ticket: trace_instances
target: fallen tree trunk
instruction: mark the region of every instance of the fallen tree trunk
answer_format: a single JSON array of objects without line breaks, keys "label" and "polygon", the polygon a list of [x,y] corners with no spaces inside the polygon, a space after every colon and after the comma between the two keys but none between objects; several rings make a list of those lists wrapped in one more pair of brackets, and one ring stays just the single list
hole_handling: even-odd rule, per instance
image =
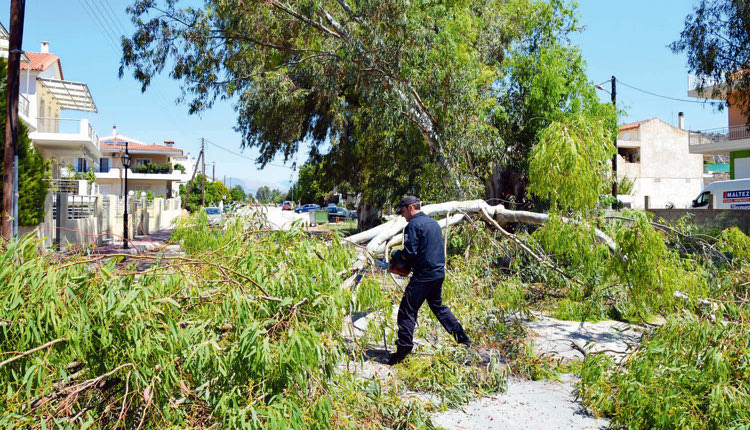
[{"label": "fallen tree trunk", "polygon": [[[549,221],[549,215],[535,212],[507,210],[502,204],[493,206],[482,200],[472,200],[468,201],[453,201],[423,206],[421,210],[428,216],[447,216],[439,221],[442,228],[461,222],[466,216],[475,215],[484,218],[490,218],[500,225],[517,222],[521,223],[541,225]],[[355,244],[362,245],[366,244],[367,250],[373,257],[385,253],[390,248],[401,243],[403,239],[403,231],[407,223],[405,218],[400,216],[388,222],[366,231],[350,236],[346,240]],[[616,245],[612,239],[598,229],[594,229],[597,240],[605,244],[613,251],[617,249]],[[563,218],[564,222],[576,222],[571,220]]]}]

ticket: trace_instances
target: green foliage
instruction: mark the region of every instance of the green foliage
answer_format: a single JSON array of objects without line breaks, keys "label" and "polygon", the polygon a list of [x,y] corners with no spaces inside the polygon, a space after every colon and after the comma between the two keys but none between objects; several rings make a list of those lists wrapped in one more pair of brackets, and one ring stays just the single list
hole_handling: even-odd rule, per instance
[{"label": "green foliage", "polygon": [[243,188],[239,185],[237,185],[231,189],[231,200],[237,202],[242,202],[246,200],[247,196]]},{"label": "green foliage", "polygon": [[478,196],[484,193],[485,182],[501,163],[527,174],[530,150],[539,142],[539,133],[552,122],[567,124],[579,117],[615,124],[612,109],[602,108],[587,78],[581,55],[568,42],[569,34],[578,30],[573,6],[564,1],[516,0],[498,2],[366,1],[356,3],[291,1],[284,4],[231,1],[207,1],[204,8],[178,7],[177,2],[136,0],[128,10],[137,26],[133,36],[124,39],[120,75],[130,69],[145,91],[154,76],[165,71],[181,83],[191,114],[211,108],[216,99],[237,99],[237,129],[243,136],[242,146],[258,148],[258,163],[264,165],[282,154],[285,161],[292,160],[304,141],[310,148],[309,161],[317,173],[314,178],[301,177],[295,200],[317,201],[323,190],[339,189],[361,193],[363,201],[381,208],[408,193],[435,199]]},{"label": "green foliage", "polygon": [[165,174],[172,173],[173,169],[172,165],[169,163],[156,164],[151,162],[134,167],[133,171],[134,173],[157,174]]},{"label": "green foliage", "polygon": [[[635,182],[634,180],[627,177],[627,176],[623,176],[618,179],[618,183],[617,188],[618,194],[629,195],[634,192]],[[611,189],[607,189],[607,191],[611,191]]]},{"label": "green foliage", "polygon": [[186,171],[185,166],[184,166],[180,164],[175,164],[173,167],[173,169],[178,170],[183,174],[185,174]]},{"label": "green foliage", "polygon": [[750,348],[750,337],[746,320],[729,322],[689,316],[675,316],[648,336],[635,354],[619,366],[603,355],[590,354],[584,362],[578,392],[585,405],[600,415],[611,417],[613,429],[637,429],[670,428],[693,429],[742,429],[750,425],[750,362],[747,352]]},{"label": "green foliage", "polygon": [[[200,210],[202,203],[201,186],[202,188],[202,174],[196,174],[195,178],[191,184],[184,185],[180,185],[180,194],[181,198],[185,199],[188,191],[188,186],[191,186],[189,195],[185,207],[190,212],[194,212]],[[206,205],[218,205],[223,199],[225,203],[232,201],[232,192],[220,181],[211,182],[213,181],[206,180],[205,185],[205,201]]]},{"label": "green foliage", "polygon": [[750,265],[750,237],[746,236],[738,227],[733,227],[723,231],[720,236],[717,246],[718,250],[728,253],[732,260],[734,266]]},{"label": "green foliage", "polygon": [[[18,159],[18,185],[19,189],[18,208],[18,218],[19,225],[28,226],[36,226],[44,220],[44,206],[49,184],[46,180],[50,174],[50,164],[44,160],[39,152],[34,149],[28,136],[28,130],[23,121],[18,121],[18,143],[17,147]],[[7,100],[7,86],[3,84],[0,88],[0,123],[5,124]],[[5,82],[7,75],[7,62],[3,58],[0,62],[0,82]],[[5,134],[0,135],[0,147],[4,149],[5,141]],[[0,176],[3,171],[3,160],[0,158]],[[0,205],[2,201],[2,189],[0,189]]]},{"label": "green foliage", "polygon": [[[0,271],[0,309],[4,318],[0,328],[0,348],[4,351],[24,351],[62,337],[65,342],[0,367],[2,417],[1,427],[52,426],[57,418],[75,427],[115,428],[120,413],[129,428],[142,406],[148,428],[217,426],[229,428],[328,428],[336,399],[332,382],[334,365],[343,357],[334,327],[341,327],[344,304],[350,301],[347,292],[341,289],[339,273],[351,261],[351,252],[336,242],[332,247],[294,231],[257,235],[243,231],[241,223],[229,223],[226,231],[206,230],[204,216],[184,221],[174,236],[200,265],[182,265],[179,270],[159,265],[135,278],[129,268],[121,272],[115,259],[91,272],[87,258],[77,257],[62,266],[50,255],[36,255],[36,243],[28,238],[9,246],[0,256],[2,267],[15,269]],[[55,409],[59,402],[53,397],[32,411],[27,406],[35,399],[58,392],[53,386],[60,378],[71,379],[67,386],[81,391],[67,399],[65,409]],[[101,379],[107,383],[91,391],[83,382],[110,373]],[[151,393],[150,404],[143,398]]]},{"label": "green foliage", "polygon": [[676,251],[667,247],[663,236],[652,227],[646,213],[634,212],[629,213],[633,218],[634,222],[618,229],[613,237],[619,248],[619,256],[610,260],[610,270],[627,286],[630,305],[629,313],[643,316],[663,310],[672,310],[675,303],[674,294],[677,290],[692,297],[705,296],[707,289],[706,272],[690,261],[681,257]]},{"label": "green foliage", "polygon": [[[750,36],[750,5],[747,1],[729,0],[702,0],[695,3],[693,12],[686,17],[684,27],[679,39],[669,46],[674,53],[686,53],[689,72],[697,77],[699,94],[711,92],[710,96],[719,99],[727,99],[726,90],[730,87],[732,92],[731,104],[740,108],[745,115],[750,114],[750,74],[746,70],[750,55],[743,46]],[[720,109],[727,105],[721,104]]]},{"label": "green foliage", "polygon": [[256,192],[256,200],[261,203],[281,203],[285,197],[280,190],[276,189],[271,190],[268,186],[261,186]]},{"label": "green foliage", "polygon": [[429,357],[407,358],[404,366],[399,366],[398,371],[399,375],[409,389],[417,391],[426,391],[431,394],[439,396],[442,402],[449,408],[454,408],[466,403],[470,398],[480,395],[499,392],[505,390],[505,378],[507,369],[496,354],[490,357],[487,363],[470,365],[472,360],[481,361],[474,353],[463,348],[451,348],[437,351]]},{"label": "green foliage", "polygon": [[315,163],[307,162],[299,169],[299,176],[297,181],[290,190],[289,195],[294,195],[294,199],[306,203],[314,203],[322,205],[325,195],[333,188],[332,184],[338,183],[337,175],[326,174],[324,167],[324,163]]},{"label": "green foliage", "polygon": [[609,162],[615,150],[611,143],[611,132],[606,121],[579,116],[568,122],[554,122],[541,132],[539,142],[532,152],[529,170],[531,180],[530,191],[539,197],[551,199],[552,210],[561,210],[588,211],[593,209],[599,201],[599,192],[609,180],[611,168]]},{"label": "green foliage", "polygon": [[[519,21],[530,20],[525,30],[529,34],[519,43],[512,45],[503,63],[506,86],[500,93],[500,109],[496,109],[494,121],[497,125],[507,149],[498,155],[502,167],[529,179],[532,185],[537,181],[552,183],[561,175],[559,171],[529,170],[533,154],[551,156],[547,161],[538,159],[539,163],[557,164],[557,155],[537,148],[540,144],[550,145],[550,140],[556,140],[556,144],[576,146],[563,148],[563,154],[567,154],[565,162],[585,168],[586,161],[581,154],[573,153],[579,147],[587,151],[594,151],[604,142],[592,141],[586,132],[574,134],[577,130],[586,128],[585,124],[591,121],[594,128],[600,128],[602,123],[607,124],[610,133],[616,132],[616,118],[614,109],[611,105],[601,103],[586,73],[586,67],[579,49],[569,43],[570,35],[579,31],[574,6],[558,1],[545,2],[530,2],[528,7],[520,7],[521,2],[515,2],[516,13],[521,17]],[[523,187],[515,191],[511,185],[510,190],[497,190],[495,197],[508,198],[512,196],[520,203],[524,196]],[[543,192],[542,200],[533,201],[534,207],[545,211],[547,207],[547,193]],[[594,161],[594,171],[599,163],[598,156]],[[576,179],[567,177],[564,185]],[[556,132],[569,133],[565,135],[553,136]],[[587,149],[588,144],[598,147]]]}]

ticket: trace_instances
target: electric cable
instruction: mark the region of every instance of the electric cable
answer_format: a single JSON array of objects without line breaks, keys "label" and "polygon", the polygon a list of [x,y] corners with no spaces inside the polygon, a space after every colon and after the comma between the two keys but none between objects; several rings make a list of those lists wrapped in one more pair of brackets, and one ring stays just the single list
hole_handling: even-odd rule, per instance
[{"label": "electric cable", "polygon": [[[229,149],[215,143],[205,138],[205,142],[225,151],[245,159],[255,162],[256,160],[243,154]],[[283,168],[294,169],[294,166],[279,165],[272,163],[266,163],[266,165]]]},{"label": "electric cable", "polygon": [[656,97],[687,103],[709,104],[713,105],[717,104],[721,104],[723,102],[711,101],[703,101],[695,100],[683,99],[662,95],[645,90],[636,87],[631,85],[624,82],[617,78],[616,82],[634,90]]},{"label": "electric cable", "polygon": [[114,40],[110,34],[106,30],[106,26],[103,25],[101,20],[98,15],[93,9],[87,0],[79,0],[79,3],[87,12],[92,19],[99,32],[103,34],[105,38],[112,46],[114,48],[118,50],[120,49],[118,45]]}]

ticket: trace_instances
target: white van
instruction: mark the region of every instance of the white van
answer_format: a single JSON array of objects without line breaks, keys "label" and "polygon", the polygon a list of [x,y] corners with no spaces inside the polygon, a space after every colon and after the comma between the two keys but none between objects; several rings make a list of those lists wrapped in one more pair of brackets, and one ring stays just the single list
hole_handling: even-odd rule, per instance
[{"label": "white van", "polygon": [[701,193],[692,203],[692,208],[707,208],[709,202],[710,194],[715,195],[715,209],[741,209],[750,210],[750,179],[744,179],[725,181],[719,181],[708,184]]}]

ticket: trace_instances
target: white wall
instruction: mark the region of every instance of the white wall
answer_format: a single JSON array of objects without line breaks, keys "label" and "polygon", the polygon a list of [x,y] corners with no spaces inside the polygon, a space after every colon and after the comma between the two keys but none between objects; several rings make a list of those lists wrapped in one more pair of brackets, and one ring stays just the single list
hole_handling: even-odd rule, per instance
[{"label": "white wall", "polygon": [[641,209],[644,205],[644,196],[650,196],[650,208],[662,208],[672,205],[676,208],[684,208],[689,207],[692,201],[701,191],[703,187],[703,154],[689,154],[688,132],[672,126],[660,120],[656,119],[641,125],[638,134],[640,145],[640,166],[636,167],[633,163],[620,169],[622,159],[618,160],[618,174],[621,170],[631,172],[634,176],[637,171],[638,177],[627,176],[635,180],[633,200],[633,206]]},{"label": "white wall", "polygon": [[741,179],[750,178],[750,158],[734,158],[734,179]]}]

